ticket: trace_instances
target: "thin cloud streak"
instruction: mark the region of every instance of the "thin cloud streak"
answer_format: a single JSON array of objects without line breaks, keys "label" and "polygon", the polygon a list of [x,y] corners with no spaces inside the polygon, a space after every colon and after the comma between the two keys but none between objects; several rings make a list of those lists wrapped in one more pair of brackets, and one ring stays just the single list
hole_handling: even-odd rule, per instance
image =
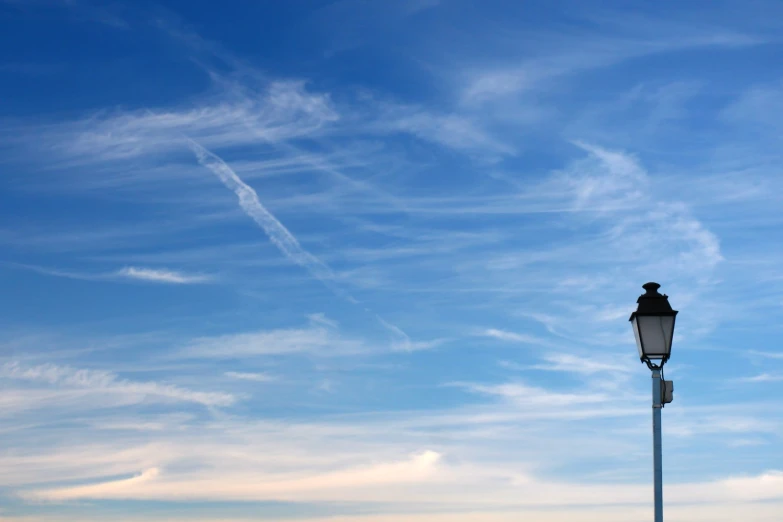
[{"label": "thin cloud streak", "polygon": [[[357,300],[338,287],[335,282],[336,275],[325,263],[303,248],[291,232],[273,215],[268,211],[260,201],[257,192],[243,181],[230,166],[218,156],[189,138],[188,143],[201,165],[213,172],[223,184],[237,195],[242,210],[257,223],[283,254],[294,263],[302,267],[336,294],[357,305]],[[421,344],[413,344],[408,336],[398,327],[376,316],[384,325],[403,337],[402,347],[407,350],[426,348],[434,346],[433,342]]]},{"label": "thin cloud streak", "polygon": [[[233,395],[221,392],[205,392],[195,391],[175,385],[149,381],[144,382],[121,379],[114,373],[100,370],[80,369],[50,364],[31,366],[25,366],[15,362],[9,362],[0,366],[0,376],[7,379],[27,381],[46,384],[67,389],[80,389],[99,396],[106,394],[124,396],[131,402],[143,402],[149,399],[198,403],[207,406],[228,406],[234,403],[236,399]],[[46,406],[42,403],[38,406]]]},{"label": "thin cloud streak", "polygon": [[[461,87],[458,99],[463,106],[474,109],[490,103],[508,101],[527,93],[539,92],[549,86],[553,81],[582,72],[614,66],[635,58],[667,54],[678,50],[720,48],[728,49],[745,48],[766,43],[771,38],[758,34],[730,31],[718,26],[688,26],[646,16],[641,19],[616,14],[599,16],[593,12],[589,13],[580,14],[603,26],[602,31],[587,38],[580,33],[578,41],[569,35],[544,33],[536,39],[543,51],[539,51],[533,56],[525,56],[523,51],[513,61],[488,67],[482,63],[466,75],[460,70]],[[631,22],[643,32],[629,39],[624,33],[617,33],[617,28]]]},{"label": "thin cloud streak", "polygon": [[316,257],[304,249],[288,229],[267,210],[259,200],[257,192],[241,180],[239,176],[218,156],[192,140],[188,141],[200,164],[214,173],[223,184],[237,195],[240,205],[244,212],[256,222],[285,256],[296,264],[306,269],[317,279],[334,288],[332,282],[335,278],[333,271]]},{"label": "thin cloud streak", "polygon": [[539,364],[523,365],[508,361],[501,361],[500,366],[514,370],[533,370],[550,371],[579,374],[586,375],[614,373],[624,374],[632,371],[631,367],[617,364],[605,363],[592,360],[586,357],[580,357],[574,354],[560,353],[556,354],[544,354],[543,359],[549,364]]},{"label": "thin cloud streak", "polygon": [[258,382],[270,382],[278,379],[274,376],[264,373],[242,372],[230,371],[224,373],[225,376],[236,380]]},{"label": "thin cloud streak", "polygon": [[545,340],[538,337],[526,334],[491,328],[484,331],[482,335],[486,337],[508,342],[520,343],[534,345],[549,345],[550,343]]},{"label": "thin cloud streak", "polygon": [[7,266],[31,271],[45,275],[79,280],[92,281],[127,282],[136,281],[166,284],[178,284],[183,285],[208,283],[214,280],[213,276],[205,274],[190,274],[179,271],[165,269],[128,266],[112,272],[101,272],[95,273],[71,271],[35,265],[15,263],[2,263]]},{"label": "thin cloud streak", "polygon": [[192,284],[210,281],[210,277],[203,275],[190,275],[170,270],[153,269],[149,268],[125,267],[117,272],[118,276],[126,278],[159,283],[184,284]]},{"label": "thin cloud streak", "polygon": [[783,381],[783,375],[779,374],[762,373],[762,374],[757,375],[750,377],[736,379],[740,382],[756,383],[769,382],[779,382]]},{"label": "thin cloud streak", "polygon": [[754,350],[749,350],[748,353],[754,355],[766,358],[773,359],[783,359],[783,352],[770,352]]},{"label": "thin cloud streak", "polygon": [[191,341],[183,348],[173,354],[173,358],[198,358],[229,359],[239,357],[252,357],[304,353],[326,357],[352,355],[370,352],[373,348],[361,340],[343,337],[333,329],[315,326],[306,328],[294,329],[283,329],[197,338]]}]

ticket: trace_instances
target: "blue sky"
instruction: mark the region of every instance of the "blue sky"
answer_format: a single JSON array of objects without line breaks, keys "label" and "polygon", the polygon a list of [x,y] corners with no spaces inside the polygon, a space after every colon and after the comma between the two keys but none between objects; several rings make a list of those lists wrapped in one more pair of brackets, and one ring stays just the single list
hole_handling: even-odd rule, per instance
[{"label": "blue sky", "polygon": [[675,401],[663,411],[665,504],[668,521],[779,521],[783,515],[783,350],[783,234],[781,4],[777,2],[470,1],[466,0],[199,2],[0,1],[0,521],[233,521],[372,522],[643,521],[652,517],[650,373],[638,360],[628,317],[645,281],[658,281],[680,313],[667,378],[675,381]]}]

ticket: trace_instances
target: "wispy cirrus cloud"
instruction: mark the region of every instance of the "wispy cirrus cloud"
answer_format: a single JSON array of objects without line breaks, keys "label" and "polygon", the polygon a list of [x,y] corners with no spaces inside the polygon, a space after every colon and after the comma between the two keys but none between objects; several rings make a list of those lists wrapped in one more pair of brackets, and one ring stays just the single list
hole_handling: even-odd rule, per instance
[{"label": "wispy cirrus cloud", "polygon": [[[601,12],[581,12],[580,15],[590,20],[604,30],[586,39],[584,34],[579,32],[555,35],[541,32],[536,40],[537,46],[527,46],[523,40],[517,46],[516,59],[504,63],[499,60],[473,67],[460,75],[463,81],[459,101],[466,106],[480,106],[487,103],[512,100],[522,94],[543,90],[555,80],[594,69],[608,68],[633,59],[691,49],[727,48],[742,48],[761,44],[770,37],[713,25],[703,24],[697,29],[659,18],[647,17],[643,20],[623,13]],[[638,30],[631,35],[624,29],[631,24]]]},{"label": "wispy cirrus cloud", "polygon": [[321,325],[326,326],[332,328],[338,328],[339,324],[335,321],[329,318],[323,313],[316,313],[312,314],[308,314],[307,317],[312,323]]},{"label": "wispy cirrus cloud", "polygon": [[522,343],[534,345],[547,344],[547,341],[541,338],[532,335],[491,328],[484,331],[483,335],[490,338],[517,343]]},{"label": "wispy cirrus cloud", "polygon": [[455,113],[438,114],[419,108],[398,107],[390,106],[387,114],[381,115],[372,126],[387,131],[406,132],[425,140],[465,153],[469,152],[484,158],[499,158],[505,156],[513,156],[516,152],[516,148],[496,137],[479,123],[468,116]]},{"label": "wispy cirrus cloud", "polygon": [[557,353],[553,354],[544,354],[542,357],[546,364],[537,364],[523,365],[507,361],[501,361],[501,366],[511,369],[520,370],[536,370],[561,372],[585,375],[621,373],[622,374],[632,371],[632,367],[628,365],[615,364],[592,360],[586,357],[573,354],[563,353]]},{"label": "wispy cirrus cloud", "polygon": [[223,373],[225,376],[235,380],[257,382],[270,382],[278,379],[273,375],[267,373],[251,372],[242,372],[231,371]]},{"label": "wispy cirrus cloud", "polygon": [[214,336],[194,339],[177,352],[177,356],[192,358],[229,358],[302,353],[326,357],[366,353],[375,349],[364,341],[357,338],[345,337],[333,329],[316,326],[310,326],[305,328],[276,330]]},{"label": "wispy cirrus cloud", "polygon": [[[100,403],[102,396],[114,397],[126,404],[140,403],[151,400],[156,401],[192,402],[206,406],[228,406],[234,403],[236,399],[233,395],[222,392],[204,392],[192,390],[171,384],[149,381],[134,381],[118,377],[115,373],[101,370],[80,369],[49,364],[30,366],[26,366],[16,362],[8,362],[0,366],[0,376],[6,379],[51,385],[59,389],[75,391],[80,390],[92,397],[93,401]],[[25,401],[28,406],[36,406],[35,396],[31,393],[31,400]],[[46,407],[45,402],[36,407]]]},{"label": "wispy cirrus cloud", "polygon": [[[258,224],[277,248],[289,259],[296,264],[308,270],[311,275],[320,281],[336,294],[357,305],[357,300],[337,285],[335,274],[329,266],[301,246],[299,242],[287,228],[269,212],[259,200],[257,192],[243,181],[230,166],[219,157],[190,139],[190,145],[200,163],[211,171],[230,189],[237,195],[240,205],[244,212]],[[426,349],[440,344],[441,340],[411,342],[410,338],[402,329],[382,319],[375,315],[383,325],[396,333],[402,340],[401,346],[403,350]],[[366,306],[364,311],[370,311]]]},{"label": "wispy cirrus cloud", "polygon": [[184,135],[207,146],[237,146],[265,142],[279,142],[305,136],[314,136],[323,126],[340,119],[326,95],[308,92],[302,81],[270,82],[261,92],[251,92],[239,84],[231,84],[219,98],[203,101],[198,108],[145,109],[130,111],[113,111],[79,120],[55,123],[47,127],[41,140],[52,140],[58,153],[76,164],[124,161],[151,155],[170,154],[188,145]]},{"label": "wispy cirrus cloud", "polygon": [[749,377],[745,377],[736,379],[741,382],[754,383],[761,383],[778,382],[783,381],[783,374],[778,374],[762,373],[757,375]]},{"label": "wispy cirrus cloud", "polygon": [[783,359],[783,352],[774,352],[754,350],[749,350],[748,353],[749,354],[769,359]]},{"label": "wispy cirrus cloud", "polygon": [[51,276],[90,281],[138,281],[167,284],[200,284],[214,281],[214,276],[203,274],[192,274],[168,269],[127,266],[112,272],[80,272],[27,264],[5,263],[9,266],[32,271]]},{"label": "wispy cirrus cloud", "polygon": [[526,406],[537,407],[555,407],[570,406],[578,404],[603,403],[609,401],[609,396],[602,394],[583,394],[555,393],[536,387],[520,383],[494,384],[490,385],[470,383],[458,383],[454,385],[463,387],[471,392],[500,397],[506,400],[513,401]]},{"label": "wispy cirrus cloud", "polygon": [[156,269],[130,266],[122,269],[116,273],[120,277],[158,283],[185,284],[192,284],[208,282],[211,278],[205,275],[192,275],[170,270]]},{"label": "wispy cirrus cloud", "polygon": [[[393,352],[408,352],[427,349],[444,344],[448,339],[438,339],[427,341],[415,341],[398,333],[393,340],[376,340],[347,335],[331,326],[317,323],[312,323],[306,327],[268,330],[194,338],[183,346],[167,356],[175,358],[208,359],[233,359],[239,357],[249,358],[293,354],[305,354],[318,357],[340,357],[362,355],[374,355]],[[230,372],[230,377],[251,380],[254,374]]]}]

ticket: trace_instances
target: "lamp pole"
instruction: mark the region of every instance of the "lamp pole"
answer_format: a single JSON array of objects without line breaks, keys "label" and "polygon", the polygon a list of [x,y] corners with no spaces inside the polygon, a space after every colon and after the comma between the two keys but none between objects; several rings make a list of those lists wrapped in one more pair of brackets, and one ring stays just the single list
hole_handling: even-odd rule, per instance
[{"label": "lamp pole", "polygon": [[[637,310],[630,316],[641,361],[645,363],[652,372],[653,455],[654,461],[654,522],[663,522],[662,463],[661,409],[672,400],[673,382],[663,379],[663,366],[670,356],[675,319],[678,312],[672,309],[668,301],[668,296],[658,293],[659,284],[651,282],[642,286],[647,292],[639,297]],[[656,365],[653,361],[660,361]]]},{"label": "lamp pole", "polygon": [[652,405],[653,429],[654,480],[654,509],[655,513],[654,522],[663,522],[662,464],[662,439],[661,410],[663,407],[661,393],[661,369],[652,369],[653,398]]}]

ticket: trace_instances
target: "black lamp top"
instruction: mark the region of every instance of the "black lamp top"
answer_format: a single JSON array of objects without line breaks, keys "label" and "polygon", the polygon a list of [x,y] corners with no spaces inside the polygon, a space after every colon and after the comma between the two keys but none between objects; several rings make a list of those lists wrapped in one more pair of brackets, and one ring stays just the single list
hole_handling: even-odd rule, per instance
[{"label": "black lamp top", "polygon": [[672,308],[668,301],[668,296],[665,294],[661,295],[658,291],[660,284],[653,282],[648,282],[642,286],[647,291],[637,299],[638,304],[636,312],[641,314],[676,313]]}]

